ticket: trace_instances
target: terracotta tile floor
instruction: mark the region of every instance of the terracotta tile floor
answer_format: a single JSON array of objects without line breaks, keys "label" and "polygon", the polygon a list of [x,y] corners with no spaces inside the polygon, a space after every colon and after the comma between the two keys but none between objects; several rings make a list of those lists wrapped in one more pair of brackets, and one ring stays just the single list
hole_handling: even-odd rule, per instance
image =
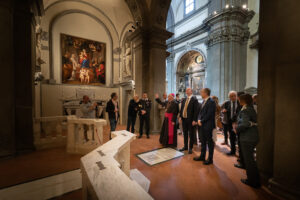
[{"label": "terracotta tile floor", "polygon": [[[142,139],[136,139],[131,146],[131,169],[138,168],[151,182],[149,194],[155,199],[170,199],[174,200],[197,199],[203,199],[207,200],[212,199],[240,199],[244,200],[251,199],[275,199],[262,189],[253,189],[241,183],[240,179],[245,177],[245,171],[232,167],[236,160],[236,157],[227,157],[224,153],[228,148],[218,144],[215,150],[214,165],[206,166],[199,162],[193,161],[193,157],[199,154],[199,147],[195,146],[193,154],[184,156],[164,163],[153,166],[149,166],[137,158],[135,154],[161,147],[158,141],[159,135],[151,135],[151,139],[146,139],[145,135]],[[58,149],[46,150],[24,155],[8,160],[0,161],[0,188],[19,183],[79,168],[79,162],[80,156],[66,154],[64,148]],[[81,199],[81,190],[78,190],[54,199]],[[104,140],[107,141],[108,137],[109,127],[104,127]],[[178,147],[182,147],[183,138],[180,134],[178,138],[179,143]],[[124,129],[124,126],[118,126],[118,129]]]},{"label": "terracotta tile floor", "polygon": [[[193,157],[199,154],[199,147],[195,146],[193,155],[188,154],[182,157],[154,166],[148,166],[138,159],[134,154],[150,150],[156,148],[161,147],[158,141],[159,135],[153,135],[150,140],[145,138],[135,140],[132,144],[131,149],[131,168],[138,168],[151,182],[149,193],[156,199],[183,199],[203,199],[207,200],[212,199],[244,199],[275,199],[269,196],[263,189],[253,189],[241,183],[240,179],[245,177],[245,171],[234,167],[233,165],[236,161],[236,157],[229,157],[223,154],[229,150],[229,148],[219,145],[222,140],[220,135],[215,151],[214,158],[214,165],[206,166],[199,162],[193,161]],[[183,136],[180,134],[178,147],[182,148],[183,142]]]}]

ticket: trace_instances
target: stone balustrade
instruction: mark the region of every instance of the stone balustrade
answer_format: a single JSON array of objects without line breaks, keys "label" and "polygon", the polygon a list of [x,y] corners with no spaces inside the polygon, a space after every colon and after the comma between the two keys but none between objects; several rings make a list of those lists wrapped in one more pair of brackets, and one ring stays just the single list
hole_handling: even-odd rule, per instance
[{"label": "stone balustrade", "polygon": [[85,200],[89,199],[90,200],[102,199],[109,200],[147,200],[152,198],[138,183],[129,178],[130,166],[130,143],[135,139],[135,135],[127,131],[116,131],[112,133],[113,139],[94,150],[81,158],[82,183],[83,199]]},{"label": "stone balustrade", "polygon": [[59,147],[63,147],[67,146],[67,152],[70,153],[86,154],[96,148],[103,143],[103,127],[107,124],[106,120],[102,119],[91,119],[79,118],[75,116],[53,116],[49,117],[41,117],[35,119],[34,130],[34,140],[35,146],[38,150],[43,149],[54,148]]},{"label": "stone balustrade", "polygon": [[50,117],[44,117],[36,118],[34,121],[34,142],[35,146],[38,150],[43,149],[59,147],[62,147],[66,145],[67,125],[67,116],[52,116]]},{"label": "stone balustrade", "polygon": [[103,143],[103,128],[107,123],[107,121],[103,119],[97,119],[79,118],[75,116],[68,116],[67,119],[68,126],[67,143],[67,152],[70,153],[82,154],[83,155],[93,150]]}]

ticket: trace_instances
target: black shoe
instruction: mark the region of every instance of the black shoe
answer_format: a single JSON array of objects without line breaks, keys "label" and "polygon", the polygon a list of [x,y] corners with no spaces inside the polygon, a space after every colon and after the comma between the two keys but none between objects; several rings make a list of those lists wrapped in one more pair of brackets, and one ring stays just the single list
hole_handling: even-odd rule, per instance
[{"label": "black shoe", "polygon": [[192,154],[193,153],[192,149],[189,149],[188,152],[188,154]]},{"label": "black shoe", "polygon": [[140,135],[139,134],[138,139],[142,138],[142,135]]},{"label": "black shoe", "polygon": [[208,165],[213,164],[213,161],[211,160],[206,160],[205,162],[204,160],[204,165]]},{"label": "black shoe", "polygon": [[225,154],[228,156],[235,156],[235,152],[229,152]]},{"label": "black shoe", "polygon": [[193,160],[196,161],[205,161],[205,158],[204,158],[200,156],[198,157],[194,157]]},{"label": "black shoe", "polygon": [[151,138],[149,137],[151,136],[147,135],[147,139]]},{"label": "black shoe", "polygon": [[234,167],[242,169],[245,169],[245,166],[241,164],[237,163],[238,164],[234,164]]},{"label": "black shoe", "polygon": [[228,145],[228,143],[227,142],[223,142],[223,143],[220,144],[222,145]]},{"label": "black shoe", "polygon": [[180,151],[184,151],[188,150],[188,149],[184,147],[180,149],[178,150]]},{"label": "black shoe", "polygon": [[259,183],[255,184],[249,183],[248,179],[241,179],[241,182],[251,187],[256,188],[260,188],[261,186],[261,184]]}]

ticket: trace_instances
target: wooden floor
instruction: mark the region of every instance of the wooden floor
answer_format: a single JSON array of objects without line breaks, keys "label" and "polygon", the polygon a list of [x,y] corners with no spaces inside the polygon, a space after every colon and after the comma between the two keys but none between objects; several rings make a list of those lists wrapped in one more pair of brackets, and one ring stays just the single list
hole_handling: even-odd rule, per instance
[{"label": "wooden floor", "polygon": [[[195,146],[193,155],[188,155],[153,166],[149,166],[137,158],[135,154],[155,149],[161,147],[158,141],[159,135],[151,135],[151,139],[146,139],[145,135],[142,139],[136,139],[131,146],[131,169],[138,168],[151,182],[149,194],[155,199],[170,199],[174,200],[197,199],[203,199],[207,200],[212,199],[240,199],[244,200],[263,199],[275,199],[262,189],[253,189],[241,183],[240,179],[245,177],[245,170],[237,169],[233,165],[237,159],[234,157],[229,157],[223,154],[229,149],[220,145],[221,140],[220,136],[215,149],[214,165],[206,166],[199,162],[193,161],[193,157],[199,154],[199,147]],[[80,156],[66,154],[64,148],[36,152],[20,156],[12,159],[0,161],[0,188],[9,186],[52,175],[79,168],[79,162]],[[81,199],[81,190],[78,190],[54,199]],[[183,139],[182,134],[178,138],[179,143],[178,147],[182,147]],[[109,129],[105,128],[105,135],[104,140],[107,141]],[[118,129],[123,129],[123,126],[119,126]]]}]

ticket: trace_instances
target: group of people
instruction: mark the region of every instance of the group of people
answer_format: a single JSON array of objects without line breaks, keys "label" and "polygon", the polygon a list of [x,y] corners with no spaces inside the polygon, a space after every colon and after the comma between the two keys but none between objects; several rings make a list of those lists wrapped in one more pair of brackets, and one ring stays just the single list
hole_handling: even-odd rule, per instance
[{"label": "group of people", "polygon": [[[214,148],[216,140],[216,134],[217,130],[223,130],[224,136],[224,141],[222,145],[230,145],[230,152],[227,153],[228,156],[236,156],[236,144],[238,144],[239,156],[238,163],[233,166],[247,170],[247,179],[240,180],[246,184],[253,187],[260,187],[260,179],[254,155],[256,146],[258,142],[257,115],[257,95],[252,96],[243,92],[230,91],[228,96],[229,100],[220,105],[216,96],[211,96],[211,90],[208,88],[203,88],[200,92],[203,101],[200,103],[194,94],[191,88],[186,88],[186,98],[180,99],[178,94],[163,95],[163,100],[160,99],[158,94],[155,95],[155,100],[158,104],[162,121],[161,130],[159,141],[162,145],[175,148],[177,147],[177,132],[180,126],[182,127],[184,146],[178,150],[187,152],[192,155],[194,145],[198,144],[196,132],[201,144],[201,152],[199,156],[194,157],[194,161],[203,161],[204,165],[209,165],[213,164]],[[150,114],[152,103],[148,98],[147,92],[143,94],[141,99],[136,95],[129,101],[128,112],[127,131],[135,132],[135,123],[138,114],[140,121],[139,139],[143,136],[143,130],[145,125],[147,138],[150,138]],[[119,117],[119,106],[117,100],[117,94],[113,93],[110,100],[107,104],[106,110],[109,116],[111,131],[114,131]],[[205,155],[208,148],[208,156]],[[230,143],[228,141],[228,134]]]},{"label": "group of people", "polygon": [[[145,126],[147,138],[150,138],[150,114],[152,103],[150,99],[148,99],[148,97],[147,93],[143,93],[141,100],[138,95],[136,95],[130,100],[128,108],[128,110],[127,131],[131,131],[133,134],[135,131],[135,125],[137,117],[137,115],[139,115],[140,123],[140,134],[138,138],[141,138],[143,134],[144,128]],[[106,108],[106,112],[108,113],[111,131],[115,131],[118,120],[120,116],[119,111],[118,97],[116,93],[112,93],[111,95],[111,99],[107,102]]]},{"label": "group of people", "polygon": [[[242,182],[253,187],[260,187],[260,181],[259,174],[254,156],[255,148],[258,142],[257,115],[257,95],[252,96],[243,92],[230,91],[228,96],[229,100],[220,105],[216,96],[210,96],[211,92],[209,88],[205,88],[200,91],[203,102],[199,103],[197,98],[194,96],[191,88],[186,88],[186,97],[181,100],[177,94],[174,100],[174,94],[169,94],[167,100],[160,100],[156,94],[156,100],[165,110],[164,120],[162,126],[160,138],[160,143],[165,146],[177,147],[177,134],[178,124],[182,125],[184,140],[184,147],[178,150],[183,151],[188,151],[189,155],[193,153],[193,147],[197,142],[196,132],[198,132],[198,137],[201,144],[201,151],[200,156],[194,157],[194,161],[203,161],[205,165],[213,164],[214,147],[216,140],[216,134],[217,130],[223,130],[225,141],[221,144],[228,145],[228,132],[230,141],[230,151],[226,154],[230,156],[235,156],[236,152],[236,144],[238,144],[239,154],[238,163],[233,166],[247,170],[247,179],[241,179]],[[206,152],[208,148],[208,155],[206,160]]]}]

